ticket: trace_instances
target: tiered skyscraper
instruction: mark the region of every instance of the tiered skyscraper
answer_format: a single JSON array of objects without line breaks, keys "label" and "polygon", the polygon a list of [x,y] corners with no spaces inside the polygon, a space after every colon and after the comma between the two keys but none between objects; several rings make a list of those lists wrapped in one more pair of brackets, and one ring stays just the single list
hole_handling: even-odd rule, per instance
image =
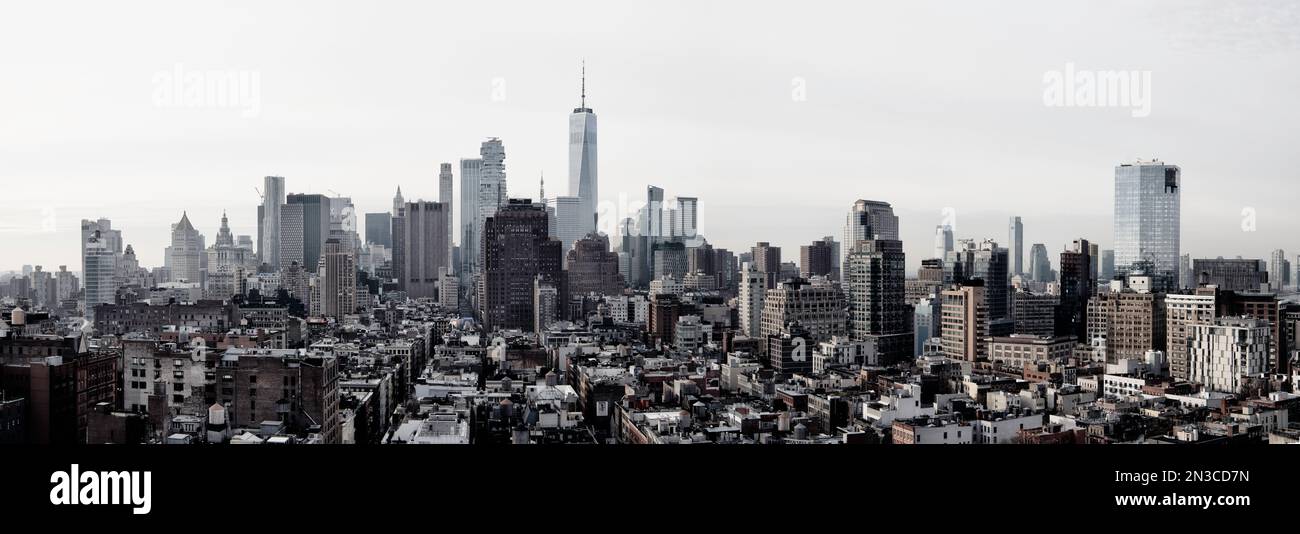
[{"label": "tiered skyscraper", "polygon": [[1175,291],[1179,286],[1180,221],[1180,167],[1157,161],[1139,161],[1132,164],[1123,164],[1115,167],[1114,206],[1114,241],[1116,276],[1123,277],[1134,271],[1142,271],[1152,275],[1157,288],[1162,291]]}]

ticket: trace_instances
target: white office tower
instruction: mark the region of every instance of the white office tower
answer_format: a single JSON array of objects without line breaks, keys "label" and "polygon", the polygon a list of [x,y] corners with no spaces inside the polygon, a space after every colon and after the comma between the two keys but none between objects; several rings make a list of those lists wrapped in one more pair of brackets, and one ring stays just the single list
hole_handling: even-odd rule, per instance
[{"label": "white office tower", "polygon": [[556,225],[551,234],[562,243],[563,254],[567,262],[567,253],[576,241],[582,238],[590,232],[583,224],[582,219],[583,213],[582,200],[575,196],[563,196],[555,198],[554,211]]},{"label": "white office tower", "polygon": [[93,228],[90,233],[82,242],[83,267],[82,265],[85,305],[85,315],[93,321],[94,307],[99,304],[115,304],[116,289],[115,278],[117,256],[113,251],[110,239],[106,238],[104,232]]},{"label": "white office tower", "polygon": [[182,220],[172,226],[171,246],[166,249],[167,266],[170,274],[170,282],[202,283],[202,261],[205,248],[202,235],[195,229],[189,220],[187,214],[183,212]]},{"label": "white office tower", "polygon": [[1180,167],[1157,161],[1139,161],[1133,164],[1123,164],[1115,167],[1114,188],[1114,247],[1116,276],[1124,277],[1132,271],[1141,270],[1153,276],[1160,291],[1171,291],[1179,288],[1180,222]]},{"label": "white office tower", "polygon": [[402,211],[405,205],[405,202],[399,186],[398,185],[395,195],[393,199],[392,216],[397,217],[402,216]]},{"label": "white office tower", "polygon": [[638,219],[639,226],[637,236],[660,237],[665,236],[663,221],[663,189],[655,186],[647,186],[647,204],[641,208]]},{"label": "white office tower", "polygon": [[698,197],[677,197],[669,204],[673,206],[670,210],[671,235],[676,237],[695,238],[698,232]]},{"label": "white office tower", "polygon": [[578,211],[575,215],[581,230],[580,237],[597,230],[598,177],[597,166],[597,118],[593,111],[585,106],[585,64],[583,70],[580,106],[570,115],[569,128],[569,195],[579,199]]},{"label": "white office tower", "polygon": [[754,339],[760,336],[762,324],[762,312],[765,302],[767,278],[764,273],[757,271],[751,263],[747,262],[741,265],[741,277],[737,300],[738,313],[741,333]]},{"label": "white office tower", "polygon": [[885,240],[899,240],[898,227],[898,217],[894,215],[890,203],[859,199],[855,202],[846,218],[845,233],[845,238],[842,244],[842,265],[846,262],[847,256],[855,247],[859,241],[876,239]]},{"label": "white office tower", "polygon": [[1009,244],[1009,256],[1010,264],[1008,272],[1009,276],[1019,275],[1024,273],[1023,253],[1023,226],[1021,217],[1017,216],[1010,217],[1008,230]]},{"label": "white office tower", "polygon": [[439,177],[438,202],[444,204],[447,211],[447,253],[446,257],[448,273],[455,272],[456,267],[453,263],[453,252],[456,229],[453,196],[453,175],[451,163],[441,163]]},{"label": "white office tower", "polygon": [[1270,345],[1270,326],[1266,320],[1241,317],[1215,319],[1212,324],[1191,325],[1191,337],[1188,349],[1188,380],[1202,384],[1208,391],[1239,394],[1245,392],[1246,378],[1262,376],[1268,369]]},{"label": "white office tower", "polygon": [[954,251],[954,241],[953,232],[951,226],[947,224],[936,226],[934,249],[934,258],[942,259],[946,257],[948,252]]},{"label": "white office tower", "polygon": [[[81,222],[81,243],[84,245],[89,238],[97,231],[100,232],[100,240],[112,252],[119,255],[123,253],[123,242],[120,230],[113,230],[111,221],[105,218],[101,218],[97,220],[89,220],[83,219]],[[83,249],[83,264],[84,262],[84,247]],[[25,273],[25,277],[31,273]]]},{"label": "white office tower", "polygon": [[1284,249],[1277,249],[1271,252],[1268,271],[1269,285],[1270,291],[1277,292],[1282,291],[1286,286],[1289,279],[1289,270]]},{"label": "white office tower", "polygon": [[276,268],[280,267],[280,253],[281,219],[282,207],[285,203],[285,178],[276,176],[266,176],[264,180],[264,187],[262,193],[262,205],[259,211],[259,239],[258,258],[260,263]]}]

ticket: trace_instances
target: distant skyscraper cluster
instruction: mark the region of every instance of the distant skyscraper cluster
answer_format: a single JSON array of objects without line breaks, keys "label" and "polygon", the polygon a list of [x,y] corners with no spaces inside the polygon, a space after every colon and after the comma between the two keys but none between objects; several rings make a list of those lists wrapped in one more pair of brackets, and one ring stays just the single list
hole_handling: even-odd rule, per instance
[{"label": "distant skyscraper cluster", "polygon": [[784,247],[760,234],[734,252],[706,240],[698,198],[648,184],[635,214],[600,214],[596,115],[588,105],[584,65],[579,105],[568,116],[568,169],[567,192],[548,198],[543,174],[534,198],[508,186],[505,143],[495,136],[480,140],[476,157],[440,163],[371,212],[358,212],[351,196],[292,192],[286,177],[265,176],[258,193],[256,236],[234,235],[224,210],[210,247],[199,227],[219,222],[196,220],[176,206],[162,267],[145,268],[109,218],[81,221],[81,273],[34,265],[0,279],[0,409],[13,397],[31,399],[32,438],[12,439],[14,425],[0,418],[0,441],[196,443],[1054,443],[1300,441],[1284,422],[1300,393],[1300,306],[1294,293],[1297,266],[1280,247],[1265,258],[1194,258],[1181,250],[1181,169],[1156,160],[1114,167],[1114,240],[1110,249],[1086,235],[1056,246],[1040,242],[1033,217],[1007,214],[1007,236],[958,236],[951,216],[934,228],[932,249],[913,276],[908,271],[900,218],[885,199],[840,199],[843,220]]}]

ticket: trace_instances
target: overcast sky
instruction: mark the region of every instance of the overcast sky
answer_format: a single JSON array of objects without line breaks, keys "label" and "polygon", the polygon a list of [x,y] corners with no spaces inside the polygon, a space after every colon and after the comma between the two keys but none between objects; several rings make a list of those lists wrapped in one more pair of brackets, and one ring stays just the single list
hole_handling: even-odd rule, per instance
[{"label": "overcast sky", "polygon": [[[1194,256],[1265,257],[1275,247],[1300,254],[1296,136],[1300,123],[1300,8],[1289,2],[847,2],[501,2],[489,2],[135,2],[10,2],[0,19],[0,272],[32,263],[79,270],[79,220],[109,217],[146,266],[162,265],[170,227],[186,211],[211,244],[224,209],[236,234],[256,234],[257,189],[267,174],[286,176],[288,191],[351,196],[359,212],[386,211],[399,184],[407,198],[435,199],[438,164],[477,156],[480,141],[493,135],[504,140],[510,196],[535,197],[544,172],[550,196],[567,190],[567,116],[577,104],[580,61],[587,60],[589,106],[599,115],[600,199],[615,206],[642,198],[647,183],[700,200],[700,231],[716,246],[742,251],[760,239],[784,247],[784,259],[798,259],[798,246],[830,234],[841,240],[845,212],[858,197],[886,201],[896,207],[910,270],[931,252],[934,227],[952,207],[957,236],[1006,242],[1008,216],[1023,216],[1026,245],[1043,242],[1053,255],[1080,235],[1110,248],[1114,165],[1155,157],[1183,167],[1182,248]],[[1136,118],[1127,107],[1055,107],[1045,104],[1045,75],[1073,70],[1149,72],[1150,115]],[[187,108],[183,96],[159,93],[177,70],[185,74],[232,71],[258,81],[251,99]],[[1242,231],[1245,208],[1255,210],[1254,232]]]}]

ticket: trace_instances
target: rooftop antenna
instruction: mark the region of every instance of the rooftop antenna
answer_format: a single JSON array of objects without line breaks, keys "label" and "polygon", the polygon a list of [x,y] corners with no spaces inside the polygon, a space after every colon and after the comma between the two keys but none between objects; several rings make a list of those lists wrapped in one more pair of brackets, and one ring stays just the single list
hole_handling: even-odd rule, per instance
[{"label": "rooftop antenna", "polygon": [[581,75],[581,103],[580,108],[586,109],[585,102],[585,59],[582,60]]}]

